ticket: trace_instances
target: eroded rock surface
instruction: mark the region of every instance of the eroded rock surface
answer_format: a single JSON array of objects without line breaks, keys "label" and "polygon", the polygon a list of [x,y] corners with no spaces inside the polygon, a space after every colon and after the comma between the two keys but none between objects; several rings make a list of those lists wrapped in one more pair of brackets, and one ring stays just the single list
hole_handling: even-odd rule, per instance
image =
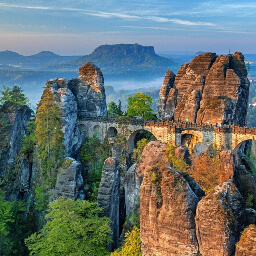
[{"label": "eroded rock surface", "polygon": [[241,237],[239,241],[236,245],[236,251],[235,256],[256,256],[256,226],[254,225],[250,225],[250,226],[246,228],[243,232]]},{"label": "eroded rock surface", "polygon": [[154,141],[149,143],[144,149],[141,156],[141,160],[137,169],[138,173],[144,177],[140,190],[140,208],[141,238],[143,255],[164,255],[168,256],[175,255],[198,255],[198,245],[196,240],[195,225],[194,217],[195,217],[196,206],[199,200],[186,181],[179,173],[167,167],[169,164],[166,158],[166,145],[158,141]]},{"label": "eroded rock surface", "polygon": [[103,216],[109,217],[111,221],[112,239],[113,242],[109,244],[109,250],[112,251],[119,246],[119,216],[120,194],[120,175],[118,167],[118,159],[114,157],[110,157],[105,160],[102,172],[102,176],[98,194],[98,200],[97,198],[98,206],[103,209]]},{"label": "eroded rock surface", "polygon": [[212,192],[201,200],[198,204],[196,212],[196,230],[199,247],[200,252],[202,256],[232,256],[235,250],[235,243],[238,241],[240,232],[245,222],[244,207],[244,201],[238,190],[232,182],[226,182],[214,188]]},{"label": "eroded rock surface", "polygon": [[104,79],[102,73],[99,68],[98,68],[92,63],[88,62],[79,68],[79,72],[81,76],[77,79],[73,79],[68,82],[68,87],[72,92],[76,98],[78,109],[78,118],[89,117],[107,117],[107,109],[105,92],[104,83]]},{"label": "eroded rock surface", "polygon": [[59,170],[57,175],[57,179],[55,187],[55,197],[57,198],[61,196],[65,196],[67,198],[82,199],[82,201],[85,197],[84,194],[83,185],[84,183],[82,175],[82,165],[74,159],[70,158],[66,158],[63,164],[67,166],[62,166]]},{"label": "eroded rock surface", "polygon": [[166,117],[172,119],[173,119],[174,112],[176,105],[177,95],[177,91],[174,87],[175,75],[172,71],[168,70],[165,75],[164,81],[159,93],[159,98],[158,111],[160,119],[162,119]]},{"label": "eroded rock surface", "polygon": [[125,175],[124,183],[125,195],[126,217],[127,216],[131,216],[131,214],[137,210],[139,206],[140,198],[140,186],[142,182],[142,177],[139,176],[137,172],[137,164],[133,164],[128,170]]},{"label": "eroded rock surface", "polygon": [[[160,98],[158,111],[161,118],[167,117],[176,121],[186,121],[199,123],[226,124],[232,124],[244,126],[246,117],[248,103],[249,89],[249,82],[243,56],[240,52],[236,52],[232,54],[218,56],[214,53],[205,53],[194,58],[191,62],[181,66],[174,80],[172,79],[171,86],[168,82],[168,76],[166,75],[163,85],[160,91]],[[172,92],[172,99],[168,102],[166,92],[170,93],[172,89],[176,93]]]}]

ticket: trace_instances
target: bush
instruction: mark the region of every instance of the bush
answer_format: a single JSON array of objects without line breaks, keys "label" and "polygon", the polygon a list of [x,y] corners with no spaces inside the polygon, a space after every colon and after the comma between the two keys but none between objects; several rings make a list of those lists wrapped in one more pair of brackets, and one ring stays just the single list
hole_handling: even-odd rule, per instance
[{"label": "bush", "polygon": [[105,217],[99,217],[101,209],[96,207],[96,203],[91,203],[87,201],[68,199],[61,197],[49,205],[49,212],[46,216],[47,222],[46,224],[39,233],[35,233],[25,240],[25,242],[30,251],[30,255],[44,256],[49,255],[79,255],[102,256],[109,255],[106,247],[110,240],[109,234],[111,230],[109,226],[110,220]]},{"label": "bush", "polygon": [[141,248],[140,231],[135,225],[132,230],[132,231],[126,233],[125,236],[125,241],[122,247],[111,254],[111,256],[141,256],[142,254]]}]

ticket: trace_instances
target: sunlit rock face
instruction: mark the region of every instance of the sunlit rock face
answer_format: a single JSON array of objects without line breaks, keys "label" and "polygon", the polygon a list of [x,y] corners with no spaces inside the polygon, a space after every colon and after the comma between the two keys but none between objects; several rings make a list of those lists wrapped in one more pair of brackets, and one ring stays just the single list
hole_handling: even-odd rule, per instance
[{"label": "sunlit rock face", "polygon": [[78,122],[80,118],[87,117],[107,117],[107,109],[104,85],[104,80],[101,70],[91,63],[89,62],[79,68],[80,78],[72,79],[68,81],[62,78],[58,78],[47,81],[47,85],[51,86],[55,98],[61,112],[62,124],[62,128],[64,135],[64,143],[66,150],[66,156],[77,157],[79,149],[86,135],[82,128]]},{"label": "sunlit rock face", "polygon": [[196,229],[200,252],[202,256],[233,256],[235,249],[235,245],[239,238],[239,235],[245,223],[245,217],[244,200],[240,193],[234,184],[230,182],[225,182],[214,188],[212,192],[201,200],[198,204],[196,212]]},{"label": "sunlit rock face", "polygon": [[195,222],[194,218],[197,204],[199,200],[195,193],[191,189],[188,182],[176,171],[168,167],[170,165],[166,156],[166,145],[158,141],[154,141],[149,143],[144,149],[141,156],[141,160],[137,169],[137,172],[143,179],[140,189],[140,226],[142,246],[143,255],[182,255],[198,255],[198,244],[196,239]]},{"label": "sunlit rock face", "polygon": [[[160,97],[158,110],[160,118],[169,118],[173,120],[187,121],[196,123],[229,124],[244,126],[246,117],[249,93],[249,81],[247,77],[247,72],[244,61],[244,56],[239,51],[233,54],[218,56],[214,53],[205,53],[196,57],[189,63],[183,65],[179,70],[172,85],[168,85],[167,74],[160,92]],[[169,102],[167,96],[163,96],[169,86]]]},{"label": "sunlit rock face", "polygon": [[107,117],[107,109],[103,75],[99,68],[97,68],[92,62],[88,62],[80,67],[79,70],[80,77],[76,79],[73,79],[68,82],[68,87],[72,92],[76,98],[78,109],[78,118],[89,117]]},{"label": "sunlit rock face", "polygon": [[236,245],[236,251],[235,256],[245,256],[249,255],[254,256],[256,255],[256,226],[253,224],[252,224],[244,230],[241,237],[239,241]]}]

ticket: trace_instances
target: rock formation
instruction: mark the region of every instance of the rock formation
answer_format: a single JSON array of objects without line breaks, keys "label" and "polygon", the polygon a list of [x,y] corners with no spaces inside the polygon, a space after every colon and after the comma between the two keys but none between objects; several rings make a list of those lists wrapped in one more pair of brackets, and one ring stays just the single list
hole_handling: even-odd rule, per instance
[{"label": "rock formation", "polygon": [[97,201],[99,207],[102,207],[103,211],[103,216],[109,217],[111,221],[111,227],[112,233],[111,237],[113,242],[109,246],[109,250],[112,251],[119,246],[119,219],[120,189],[120,175],[118,167],[118,158],[110,157],[105,160],[102,172],[102,176],[100,185],[98,193],[98,197]]},{"label": "rock formation", "polygon": [[239,51],[234,54],[229,54],[226,56],[218,56],[214,53],[205,53],[194,58],[191,62],[184,65],[180,68],[175,78],[170,78],[170,71],[167,72],[163,85],[160,91],[160,97],[158,110],[160,118],[169,118],[175,120],[203,123],[233,124],[243,126],[245,125],[245,121],[248,103],[249,89],[249,82],[243,56]]},{"label": "rock formation", "polygon": [[140,200],[140,217],[142,249],[144,255],[198,255],[198,246],[196,238],[194,217],[195,217],[196,206],[199,200],[186,181],[180,174],[169,168],[165,168],[169,165],[166,156],[166,145],[158,141],[155,141],[148,144],[143,151],[137,172],[144,176],[140,191],[141,195]]},{"label": "rock formation", "polygon": [[198,204],[196,212],[196,230],[199,247],[200,252],[202,256],[232,256],[235,250],[235,244],[238,240],[240,232],[245,222],[244,207],[244,202],[243,198],[233,183],[226,182],[216,187],[209,195],[208,195],[202,199]]},{"label": "rock formation", "polygon": [[125,195],[126,216],[131,216],[132,213],[136,211],[139,206],[140,196],[140,186],[142,182],[142,177],[139,177],[138,173],[137,175],[137,164],[133,164],[128,170],[125,175],[124,183]]},{"label": "rock formation", "polygon": [[59,170],[57,175],[57,179],[55,187],[55,197],[57,198],[61,196],[65,196],[67,198],[84,199],[84,193],[83,189],[84,181],[82,175],[82,165],[74,159],[70,158],[65,158],[63,166]]},{"label": "rock formation", "polygon": [[256,254],[256,226],[252,224],[244,230],[241,237],[239,241],[236,245],[236,251],[235,256],[255,256]]},{"label": "rock formation", "polygon": [[159,93],[159,98],[158,111],[160,119],[162,119],[165,117],[172,119],[173,119],[174,113],[175,108],[177,103],[176,101],[177,97],[177,89],[175,89],[174,83],[175,79],[175,75],[172,71],[168,70],[165,75],[164,81]]},{"label": "rock formation", "polygon": [[66,156],[77,157],[80,146],[85,137],[85,131],[83,131],[83,127],[79,125],[77,121],[81,118],[86,117],[107,117],[107,109],[104,85],[104,79],[101,71],[93,64],[88,62],[79,68],[79,72],[81,76],[77,79],[72,79],[68,81],[62,78],[53,79],[48,81],[46,84],[50,85],[54,93],[57,103],[60,108],[62,116],[62,127],[64,134],[64,143],[66,150]]},{"label": "rock formation", "polygon": [[29,107],[25,106],[19,106],[15,104],[9,102],[5,102],[3,106],[1,107],[0,112],[0,127],[1,131],[0,138],[1,142],[0,143],[0,156],[1,161],[0,170],[0,177],[6,173],[14,168],[16,158],[21,148],[21,144],[23,136],[25,136],[26,132],[27,124],[31,117],[32,111]]},{"label": "rock formation", "polygon": [[105,92],[104,85],[104,79],[102,73],[99,68],[97,68],[93,63],[89,62],[79,68],[79,72],[81,76],[77,79],[73,79],[68,82],[68,87],[72,92],[76,98],[78,110],[78,118],[87,117],[107,117],[107,109]]}]

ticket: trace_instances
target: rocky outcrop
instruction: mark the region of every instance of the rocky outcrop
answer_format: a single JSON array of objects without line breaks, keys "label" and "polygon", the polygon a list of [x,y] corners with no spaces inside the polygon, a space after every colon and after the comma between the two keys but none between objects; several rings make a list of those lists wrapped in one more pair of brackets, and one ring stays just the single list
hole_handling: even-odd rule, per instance
[{"label": "rocky outcrop", "polygon": [[194,217],[195,217],[196,206],[199,200],[186,181],[179,173],[167,167],[169,163],[166,157],[166,145],[158,141],[154,141],[149,143],[144,149],[141,158],[137,171],[140,176],[144,177],[140,189],[140,217],[142,249],[144,255],[197,255],[198,251],[198,245],[196,240],[195,225]]},{"label": "rocky outcrop", "polygon": [[52,89],[56,100],[61,112],[62,129],[64,134],[64,144],[66,151],[66,156],[71,157],[75,157],[77,154],[85,135],[81,131],[79,126],[77,122],[77,103],[75,98],[73,94],[67,87],[67,81],[63,79],[52,79],[47,82],[46,85],[49,85]]},{"label": "rocky outcrop", "polygon": [[98,206],[103,208],[102,215],[110,218],[111,222],[110,226],[111,226],[112,233],[111,235],[112,241],[109,245],[109,250],[112,251],[119,246],[119,215],[120,193],[120,175],[118,167],[118,158],[110,157],[105,160],[102,172],[102,176],[98,194],[98,200],[97,198]]},{"label": "rocky outcrop", "polygon": [[78,118],[89,117],[107,117],[107,109],[105,92],[104,85],[104,79],[102,73],[99,68],[97,68],[92,62],[88,62],[79,68],[79,72],[81,76],[77,79],[73,79],[68,82],[68,87],[72,92],[76,98],[78,110]]},{"label": "rocky outcrop", "polygon": [[[9,171],[13,169],[15,164],[15,161],[20,150],[23,137],[26,133],[27,124],[31,117],[32,111],[29,107],[25,106],[19,106],[9,102],[5,102],[3,106],[1,107],[0,112],[0,141],[1,139],[0,146],[0,176],[4,175]],[[26,178],[23,176],[24,180]]]},{"label": "rocky outcrop", "polygon": [[231,182],[233,181],[234,173],[234,159],[233,152],[230,150],[224,150],[219,153],[219,158],[221,163],[221,167],[220,180],[219,178],[220,183],[227,182]]},{"label": "rocky outcrop", "polygon": [[233,183],[226,182],[216,187],[211,193],[202,199],[198,204],[196,212],[196,230],[199,247],[200,252],[202,256],[232,256],[235,250],[235,244],[238,240],[240,232],[245,222],[244,207],[244,202],[243,198]]},{"label": "rocky outcrop", "polygon": [[70,158],[66,158],[63,165],[59,170],[57,175],[57,179],[55,187],[55,197],[57,198],[61,196],[63,196],[67,198],[82,199],[82,201],[85,197],[83,187],[84,181],[82,175],[82,165],[74,159]]},{"label": "rocky outcrop", "polygon": [[175,75],[172,71],[168,70],[165,75],[164,81],[159,93],[158,113],[160,119],[166,118],[173,119],[174,112],[176,105],[177,95],[177,91],[174,87]]},{"label": "rocky outcrop", "polygon": [[128,170],[125,175],[124,183],[125,195],[126,216],[131,216],[132,213],[136,212],[137,208],[138,210],[140,199],[140,186],[142,182],[142,177],[140,177],[137,173],[137,164],[133,164]]},{"label": "rocky outcrop", "polygon": [[[191,62],[184,65],[180,68],[171,87],[178,94],[168,104],[167,99],[164,93],[169,88],[165,78],[162,88],[160,91],[159,114],[160,118],[168,117],[175,120],[186,121],[197,123],[228,124],[232,124],[244,126],[247,111],[249,91],[249,82],[243,56],[239,51],[234,54],[229,54],[225,56],[218,56],[214,53],[205,53],[194,58]],[[169,111],[163,111],[164,108]]]},{"label": "rocky outcrop", "polygon": [[256,226],[254,225],[250,225],[250,226],[246,228],[243,232],[241,237],[239,241],[236,245],[236,251],[235,256],[256,256]]},{"label": "rocky outcrop", "polygon": [[83,140],[84,140],[86,134],[81,125],[79,125],[77,121],[81,118],[86,117],[107,117],[107,109],[104,85],[104,79],[101,71],[93,64],[88,62],[79,68],[80,77],[76,79],[72,79],[68,81],[62,78],[50,79],[46,84],[50,86],[54,93],[57,103],[60,108],[62,116],[62,127],[64,135],[64,143],[66,150],[66,156],[77,157],[79,149]]},{"label": "rocky outcrop", "polygon": [[253,208],[256,208],[256,179],[255,175],[251,169],[249,162],[245,159],[249,159],[246,156],[247,152],[251,150],[251,143],[250,141],[246,141],[234,150],[234,174],[233,181],[245,199],[246,201],[250,195],[254,197],[252,199]]}]

